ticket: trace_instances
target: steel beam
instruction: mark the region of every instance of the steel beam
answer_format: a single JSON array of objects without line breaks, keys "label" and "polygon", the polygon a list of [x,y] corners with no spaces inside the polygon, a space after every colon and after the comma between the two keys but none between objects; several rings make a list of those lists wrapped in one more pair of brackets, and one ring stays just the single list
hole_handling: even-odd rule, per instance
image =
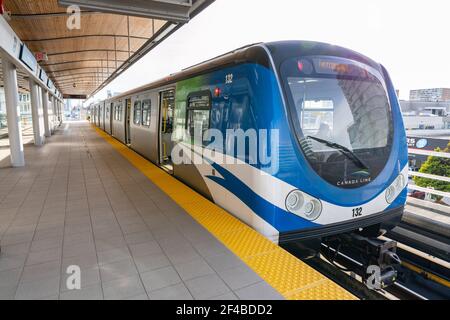
[{"label": "steel beam", "polygon": [[89,34],[87,35],[79,35],[75,36],[59,37],[49,38],[33,39],[29,39],[23,40],[21,41],[28,42],[35,42],[56,41],[65,40],[76,39],[81,39],[93,37],[108,37],[113,38],[111,37],[127,38],[143,40],[148,40],[148,38],[147,37],[135,36],[122,35],[106,34]]},{"label": "steel beam", "polygon": [[[100,59],[87,59],[85,60],[78,60],[70,61],[60,62],[47,64],[43,64],[40,66],[44,67],[60,65],[62,65],[74,63],[92,62],[101,62],[104,60]],[[125,62],[125,60],[118,60],[118,62]]]},{"label": "steel beam", "polygon": [[134,16],[171,21],[179,23],[187,23],[190,19],[190,15],[193,4],[193,2],[204,2],[204,0],[148,0],[144,1],[126,0],[58,0],[58,3],[63,6],[67,6],[76,5],[83,9],[95,11]]},{"label": "steel beam", "polygon": [[[73,13],[63,12],[46,12],[48,13],[44,13],[24,14],[11,14],[11,18],[14,19],[31,19],[44,18],[48,18],[63,17],[71,15]],[[81,14],[84,15],[101,14],[100,12],[92,11],[81,11]]]},{"label": "steel beam", "polygon": [[[105,52],[116,51],[113,49],[100,48],[98,49],[89,49],[83,50],[65,51],[61,52],[47,53],[47,56],[53,56],[70,54],[74,54],[90,52]],[[116,50],[117,52],[124,53],[128,53],[128,50]]]}]

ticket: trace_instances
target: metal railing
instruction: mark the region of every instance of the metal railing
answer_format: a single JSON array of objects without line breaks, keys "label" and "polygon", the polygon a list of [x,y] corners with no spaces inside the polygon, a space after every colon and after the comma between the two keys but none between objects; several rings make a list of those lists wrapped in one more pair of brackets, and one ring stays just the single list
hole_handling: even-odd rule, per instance
[{"label": "metal railing", "polygon": [[440,152],[424,150],[416,149],[411,149],[410,147],[409,152],[411,154],[427,156],[431,156],[443,158],[450,158],[450,153]]},{"label": "metal railing", "polygon": [[[431,151],[415,149],[409,149],[410,154],[436,157],[450,159],[450,153]],[[418,191],[447,198],[450,198],[450,193],[432,189],[430,188],[426,188],[415,185],[409,185],[408,187],[409,189]],[[417,172],[409,171],[409,175],[413,177],[419,177],[437,181],[450,182],[450,177],[439,176],[435,175]]]}]

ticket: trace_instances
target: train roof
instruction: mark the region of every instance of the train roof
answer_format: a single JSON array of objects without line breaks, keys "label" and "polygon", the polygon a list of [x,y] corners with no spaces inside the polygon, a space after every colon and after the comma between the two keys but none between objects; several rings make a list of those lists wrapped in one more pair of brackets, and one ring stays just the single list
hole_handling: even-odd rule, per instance
[{"label": "train roof", "polygon": [[123,93],[114,97],[106,99],[105,101],[111,101],[127,97],[143,91],[150,90],[155,88],[167,86],[182,80],[212,71],[221,67],[248,62],[254,62],[269,67],[270,63],[269,52],[277,68],[279,64],[290,57],[312,55],[331,55],[355,60],[373,67],[380,71],[380,65],[373,60],[355,51],[335,45],[320,42],[306,41],[276,41],[278,42],[256,43],[245,46],[211,59],[202,62],[158,80]]}]

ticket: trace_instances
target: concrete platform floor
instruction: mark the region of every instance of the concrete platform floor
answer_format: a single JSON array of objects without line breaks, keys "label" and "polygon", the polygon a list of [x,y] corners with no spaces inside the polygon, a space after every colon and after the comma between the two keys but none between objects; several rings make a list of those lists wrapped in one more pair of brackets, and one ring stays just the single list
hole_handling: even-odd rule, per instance
[{"label": "concrete platform floor", "polygon": [[[27,166],[19,169],[7,168],[0,169],[0,299],[246,299],[282,299],[281,295],[266,283],[127,161],[97,134],[88,123],[67,123],[41,148],[30,146],[25,149]],[[81,267],[81,290],[67,290],[67,268],[74,265]]]}]

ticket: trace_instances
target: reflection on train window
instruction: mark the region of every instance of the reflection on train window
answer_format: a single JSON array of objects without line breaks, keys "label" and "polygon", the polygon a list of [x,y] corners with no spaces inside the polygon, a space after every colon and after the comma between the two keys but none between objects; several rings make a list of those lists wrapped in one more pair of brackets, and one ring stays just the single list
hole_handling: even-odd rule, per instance
[{"label": "reflection on train window", "polygon": [[320,99],[318,100],[306,100],[301,102],[303,111],[301,115],[302,118],[301,121],[303,132],[307,135],[320,137],[324,139],[328,139],[332,138],[333,127],[334,119],[334,105],[332,100],[326,99],[322,100]]},{"label": "reflection on train window", "polygon": [[121,102],[118,106],[118,113],[117,117],[118,119],[117,118],[118,121],[122,121],[122,118],[123,106]]},{"label": "reflection on train window", "polygon": [[145,126],[149,127],[150,125],[151,107],[151,100],[144,100],[142,103],[142,120],[141,122],[143,126]]},{"label": "reflection on train window", "polygon": [[230,99],[230,105],[231,105],[229,117],[227,124],[228,129],[238,130],[239,129],[247,130],[251,128],[255,128],[255,118],[252,111],[251,101],[248,93],[243,93],[238,95],[233,95]]},{"label": "reflection on train window", "polygon": [[133,121],[135,125],[140,125],[142,111],[141,106],[141,101],[136,101],[134,105],[134,110]]},{"label": "reflection on train window", "polygon": [[118,121],[122,121],[122,113],[123,109],[122,104],[119,104],[114,107],[114,120]]},{"label": "reflection on train window", "polygon": [[191,94],[188,99],[187,112],[187,118],[186,127],[191,137],[192,141],[196,144],[201,145],[203,136],[206,130],[210,129],[210,119],[211,99],[210,95],[205,93],[197,94]]}]

